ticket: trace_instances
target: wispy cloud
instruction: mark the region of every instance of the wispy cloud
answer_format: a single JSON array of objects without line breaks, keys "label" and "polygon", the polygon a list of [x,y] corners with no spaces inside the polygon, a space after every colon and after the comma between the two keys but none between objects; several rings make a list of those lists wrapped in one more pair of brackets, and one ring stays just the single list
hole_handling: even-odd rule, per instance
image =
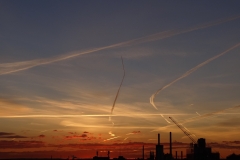
[{"label": "wispy cloud", "polygon": [[84,51],[74,52],[63,55],[50,58],[43,59],[39,59],[27,61],[8,63],[4,63],[0,64],[0,75],[8,74],[20,71],[29,69],[33,67],[52,63],[76,57],[82,55],[91,53],[103,50],[115,48],[120,47],[124,47],[126,46],[139,44],[158,40],[170,37],[177,35],[194,31],[201,29],[207,28],[212,26],[221,24],[230,21],[238,19],[240,16],[234,16],[236,17],[232,17],[212,22],[183,30],[177,30],[167,31],[151,35],[136,39],[111,45],[103,47],[96,48]]},{"label": "wispy cloud", "polygon": [[30,113],[31,111],[31,109],[22,104],[15,101],[11,99],[2,99],[4,98],[0,99],[0,107],[1,111],[0,116],[3,115],[11,115],[13,113],[21,114],[26,113]]},{"label": "wispy cloud", "polygon": [[235,118],[231,117],[231,118],[225,120],[217,123],[217,126],[224,127],[228,127],[226,128],[232,127],[236,127],[240,126],[240,118]]},{"label": "wispy cloud", "polygon": [[[88,124],[76,122],[68,121],[62,121],[60,124],[64,126],[73,127],[78,127],[93,128],[99,128],[97,129],[102,128],[102,129],[105,128],[112,128],[112,126],[110,125],[104,124],[106,125],[101,124],[103,125],[95,124],[97,125],[92,124]],[[128,129],[135,128],[143,128],[150,129],[155,127],[149,126],[115,126],[119,129],[120,128],[127,128],[125,129],[130,128]]]},{"label": "wispy cloud", "polygon": [[127,135],[136,134],[140,134],[142,132],[138,131],[132,131],[132,132],[125,134]]}]

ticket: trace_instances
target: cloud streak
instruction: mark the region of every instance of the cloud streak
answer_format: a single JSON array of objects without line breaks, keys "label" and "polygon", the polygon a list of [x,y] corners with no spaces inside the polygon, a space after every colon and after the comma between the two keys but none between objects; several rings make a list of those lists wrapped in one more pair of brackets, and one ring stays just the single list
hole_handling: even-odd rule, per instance
[{"label": "cloud streak", "polygon": [[234,16],[236,17],[232,17],[212,22],[194,27],[188,29],[182,30],[174,30],[162,32],[147,36],[135,39],[128,41],[115,44],[103,47],[95,48],[92,49],[79,52],[74,52],[54,57],[51,58],[39,59],[32,60],[19,62],[8,63],[4,63],[0,64],[0,75],[10,74],[12,73],[21,71],[29,69],[37,66],[44,65],[56,62],[61,61],[72,58],[82,55],[91,53],[108,49],[111,49],[119,47],[125,47],[130,45],[134,45],[144,43],[158,40],[166,38],[185,33],[191,32],[197,30],[206,28],[217,25],[240,18],[240,16]]},{"label": "cloud streak", "polygon": [[105,141],[107,141],[115,139],[120,137],[121,136],[118,136],[104,140]]},{"label": "cloud streak", "polygon": [[[110,115],[108,114],[99,114],[83,115],[75,115],[71,114],[67,115],[55,114],[56,115],[48,114],[35,115],[31,114],[32,115],[9,115],[3,116],[5,115],[1,116],[0,114],[0,118],[71,118],[88,117],[107,117]],[[145,116],[143,117],[147,116],[151,116],[168,115],[190,115],[188,114],[180,114],[182,113],[178,114],[171,113],[163,114],[136,114],[133,113],[129,114],[115,114],[111,116],[118,117],[128,117]]]}]

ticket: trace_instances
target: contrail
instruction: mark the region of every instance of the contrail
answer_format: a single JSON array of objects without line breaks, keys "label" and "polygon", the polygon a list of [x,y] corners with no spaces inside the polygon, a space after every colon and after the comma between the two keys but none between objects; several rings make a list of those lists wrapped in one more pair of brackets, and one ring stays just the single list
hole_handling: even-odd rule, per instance
[{"label": "contrail", "polygon": [[115,137],[104,140],[102,141],[107,141],[121,137],[122,136],[118,136],[116,137]]},{"label": "contrail", "polygon": [[168,123],[172,123],[170,121],[163,116],[163,114],[160,114],[163,119],[164,117],[164,120]]},{"label": "contrail", "polygon": [[[40,115],[34,115],[30,114],[32,115],[7,115],[3,116],[5,115],[0,115],[0,118],[72,118],[77,117],[75,118],[84,117],[109,117],[109,114],[100,114],[92,115],[94,114],[90,115],[52,115],[48,114]],[[158,116],[161,114],[115,114],[110,116],[119,117],[128,117],[145,116]],[[166,115],[190,115],[188,114],[176,114],[166,113]]]},{"label": "contrail", "polygon": [[114,101],[111,111],[111,115],[109,117],[109,121],[111,121],[111,116],[113,112],[115,105],[117,99],[122,85],[125,75],[125,71],[124,66],[123,59],[121,56],[123,70],[124,72],[122,79],[122,80],[119,87],[115,98]]},{"label": "contrail", "polygon": [[166,38],[185,33],[191,32],[197,30],[206,28],[220,24],[240,18],[240,16],[236,16],[234,17],[226,18],[224,19],[205,24],[183,30],[174,30],[162,32],[143,37],[124,42],[119,43],[103,47],[96,48],[80,52],[74,52],[67,54],[50,58],[32,60],[19,62],[8,63],[4,63],[0,64],[0,75],[3,75],[12,73],[29,69],[38,66],[52,63],[65,60],[85,54],[87,54],[103,50],[115,48],[120,47],[124,47],[126,46],[139,44],[158,40]]},{"label": "contrail", "polygon": [[197,111],[196,114],[199,114],[197,115],[201,116]]},{"label": "contrail", "polygon": [[185,123],[190,122],[201,119],[215,115],[219,113],[224,112],[228,110],[230,110],[240,108],[240,105],[236,106],[228,108],[218,111],[205,114],[203,114],[199,116],[187,119],[180,122],[181,123]]},{"label": "contrail", "polygon": [[[179,122],[181,124],[182,124],[194,121],[201,119],[202,119],[213,116],[220,113],[230,110],[240,108],[240,105],[239,105],[237,106],[236,106],[228,108],[214,112],[203,114],[199,116],[190,118],[187,119]],[[165,128],[172,126],[175,126],[173,125],[169,125],[164,127]],[[152,132],[155,131],[159,130],[160,128],[158,129],[152,130]]]},{"label": "contrail", "polygon": [[174,80],[168,84],[164,86],[155,92],[150,98],[150,102],[155,109],[157,109],[156,105],[154,103],[154,99],[157,94],[161,91],[165,89],[181,79],[186,77],[197,70],[198,69],[214,60],[234,49],[240,46],[240,43],[237,44],[231,47],[225,51],[207,60],[203,62],[191,69],[186,72],[181,76]]},{"label": "contrail", "polygon": [[110,131],[109,132],[108,131],[109,135],[114,136],[116,135],[114,134]]},{"label": "contrail", "polygon": [[[75,118],[84,117],[109,117],[109,114],[105,114],[99,115],[101,114],[91,115],[52,115],[48,114],[42,115],[36,115],[30,114],[32,115],[0,115],[0,118],[8,119],[9,118],[72,118],[77,117]],[[115,114],[111,116],[118,117],[128,117],[145,116],[151,116],[168,115],[193,115],[191,114],[175,114],[168,113],[164,114]],[[239,106],[235,107],[229,108],[219,111],[218,112],[218,113],[213,112],[216,114],[218,114],[226,110],[235,109],[233,108],[238,108]],[[240,114],[240,113],[225,113],[228,114]],[[199,118],[199,116],[197,117],[193,117],[195,118]],[[204,115],[199,115],[202,116]]]},{"label": "contrail", "polygon": [[129,137],[126,137],[123,141],[127,140]]}]

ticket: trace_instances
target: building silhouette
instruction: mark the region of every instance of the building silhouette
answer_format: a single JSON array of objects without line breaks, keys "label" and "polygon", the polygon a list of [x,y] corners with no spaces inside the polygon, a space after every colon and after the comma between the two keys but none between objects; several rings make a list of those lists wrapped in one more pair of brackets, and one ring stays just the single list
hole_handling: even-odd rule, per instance
[{"label": "building silhouette", "polygon": [[156,146],[156,158],[154,159],[159,160],[163,160],[164,154],[163,150],[164,146],[162,145],[160,145],[160,134],[158,134],[158,144]]},{"label": "building silhouette", "polygon": [[192,148],[191,149],[190,148],[191,152],[190,154],[188,149],[187,155],[187,159],[190,160],[218,160],[220,159],[220,155],[217,151],[217,153],[212,153],[212,151],[211,147],[206,147],[206,142],[204,138],[199,138],[197,142],[197,144],[193,144]]},{"label": "building silhouette", "polygon": [[[220,160],[220,155],[217,151],[217,153],[213,153],[211,147],[207,147],[206,144],[206,142],[204,138],[199,138],[196,144],[190,144],[190,149],[187,149],[187,151],[185,160]],[[156,146],[156,155],[155,160],[168,160],[179,159],[183,159],[183,153],[181,150],[180,155],[179,157],[177,150],[175,153],[175,158],[173,158],[172,151],[172,135],[170,131],[170,139],[169,146],[170,152],[166,154],[164,154],[164,146],[160,144],[160,134],[158,134],[158,142]],[[150,160],[154,160],[154,152],[151,152],[150,150],[150,156],[148,159]],[[232,158],[238,157],[237,155],[232,155],[228,158]],[[240,160],[239,158],[238,160]]]},{"label": "building silhouette", "polygon": [[[212,152],[212,148],[207,146],[206,144],[206,140],[203,138],[199,138],[198,141],[194,141],[196,142],[195,144],[191,143],[190,148],[187,149],[186,156],[185,155],[184,156],[182,151],[176,151],[176,147],[175,149],[175,153],[172,153],[172,134],[170,131],[169,137],[170,135],[169,142],[169,153],[165,154],[164,153],[164,145],[161,145],[160,140],[160,134],[158,134],[158,139],[155,150],[155,153],[152,151],[149,152],[149,156],[146,160],[175,160],[179,159],[184,160],[220,160],[220,154],[221,153],[214,153]],[[65,160],[61,158],[53,158],[52,156],[49,158],[15,158],[14,160]],[[108,151],[105,156],[100,156],[98,155],[98,151],[96,151],[96,155],[91,159],[96,160],[110,160],[110,152]],[[240,160],[240,154],[238,155],[234,153],[226,157],[226,159],[221,159],[222,160]],[[73,156],[65,159],[66,160],[90,160],[90,158],[88,158],[84,159]],[[145,160],[144,144],[142,147],[142,153],[141,151],[142,156],[141,158],[137,158],[137,160]],[[117,158],[112,158],[112,160],[125,160],[127,159],[122,156],[118,156]],[[9,159],[4,159],[7,160],[11,160]],[[5,160],[3,159],[2,159],[0,158],[1,160]]]},{"label": "building silhouette", "polygon": [[230,160],[240,160],[240,155],[237,155],[233,153],[234,154],[232,154],[226,157],[228,158],[225,159]]},{"label": "building silhouette", "polygon": [[[165,154],[164,153],[164,145],[161,145],[160,140],[160,135],[158,132],[158,139],[155,150],[155,154],[153,151],[150,151],[149,158],[146,159],[149,160],[175,160],[179,159],[190,160],[220,160],[220,154],[219,152],[213,153],[211,147],[207,147],[206,142],[207,141],[203,138],[199,138],[198,141],[194,141],[197,143],[191,143],[188,149],[187,148],[186,156],[183,155],[183,151],[180,151],[180,155],[178,155],[178,151],[175,151],[175,156],[173,156],[172,149],[172,134],[170,131],[169,138],[169,153]],[[111,153],[108,151],[107,157],[99,157],[97,151],[97,155],[93,157],[93,160],[110,160],[109,154]],[[228,160],[240,160],[240,155],[232,154],[225,159]],[[143,160],[145,159],[144,150],[144,144],[142,147],[142,158],[136,158],[139,160]],[[122,156],[117,157],[119,158],[113,158],[113,160],[125,160],[127,159]]]},{"label": "building silhouette", "polygon": [[127,159],[122,156],[117,157],[119,158],[113,158],[113,160],[125,160]]},{"label": "building silhouette", "polygon": [[150,155],[148,159],[149,160],[154,160],[154,152],[150,151]]},{"label": "building silhouette", "polygon": [[110,156],[110,154],[109,150],[107,154],[109,156],[106,157],[99,157],[98,154],[98,150],[96,153],[96,156],[93,157],[93,160],[109,160],[110,159],[109,154]]}]

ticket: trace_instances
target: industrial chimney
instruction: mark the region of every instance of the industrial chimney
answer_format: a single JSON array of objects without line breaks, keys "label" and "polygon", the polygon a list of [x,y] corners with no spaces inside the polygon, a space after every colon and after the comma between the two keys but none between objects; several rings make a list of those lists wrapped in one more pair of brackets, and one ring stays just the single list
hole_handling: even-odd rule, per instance
[{"label": "industrial chimney", "polygon": [[170,155],[172,158],[172,135],[170,131]]},{"label": "industrial chimney", "polygon": [[164,155],[163,150],[163,145],[160,145],[160,134],[158,134],[158,144],[156,146],[156,156],[155,160],[162,160]]}]

